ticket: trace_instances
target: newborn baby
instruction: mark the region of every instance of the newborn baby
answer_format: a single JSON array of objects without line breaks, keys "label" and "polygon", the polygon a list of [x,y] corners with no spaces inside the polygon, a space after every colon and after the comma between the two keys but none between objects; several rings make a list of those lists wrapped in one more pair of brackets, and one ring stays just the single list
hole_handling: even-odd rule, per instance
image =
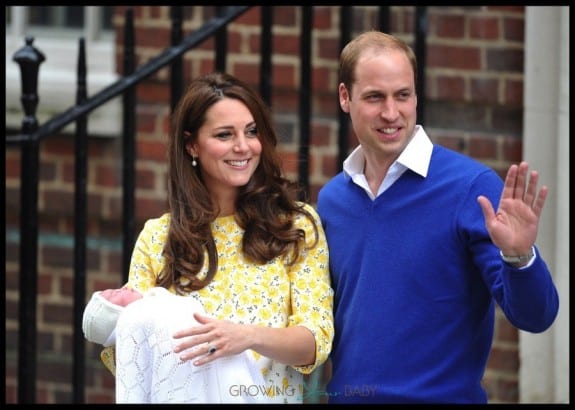
[{"label": "newborn baby", "polygon": [[271,402],[272,398],[264,394],[250,395],[236,395],[239,386],[257,386],[263,389],[265,385],[263,377],[256,367],[249,350],[237,355],[221,358],[201,366],[196,366],[190,361],[183,362],[173,350],[178,341],[171,336],[175,331],[198,324],[193,316],[194,312],[205,313],[202,304],[192,296],[177,296],[159,286],[142,295],[130,290],[108,290],[94,293],[84,312],[83,330],[87,340],[107,346],[116,345],[116,403],[248,403]]}]

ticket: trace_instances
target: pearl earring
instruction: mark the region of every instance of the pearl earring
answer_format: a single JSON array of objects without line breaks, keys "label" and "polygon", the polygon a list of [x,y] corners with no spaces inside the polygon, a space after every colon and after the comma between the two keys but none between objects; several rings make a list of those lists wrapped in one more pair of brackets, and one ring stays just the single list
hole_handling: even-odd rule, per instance
[{"label": "pearl earring", "polygon": [[197,166],[197,162],[195,158],[196,157],[192,157],[192,166],[195,167]]}]

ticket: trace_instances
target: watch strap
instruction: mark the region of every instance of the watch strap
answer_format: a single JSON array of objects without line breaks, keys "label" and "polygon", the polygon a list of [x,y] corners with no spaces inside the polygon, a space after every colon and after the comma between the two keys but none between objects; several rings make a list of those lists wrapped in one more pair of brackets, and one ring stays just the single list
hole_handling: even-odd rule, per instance
[{"label": "watch strap", "polygon": [[534,256],[535,255],[533,247],[531,247],[531,251],[527,254],[514,256],[504,255],[500,250],[500,255],[503,261],[515,267],[519,266],[523,266],[529,262]]}]

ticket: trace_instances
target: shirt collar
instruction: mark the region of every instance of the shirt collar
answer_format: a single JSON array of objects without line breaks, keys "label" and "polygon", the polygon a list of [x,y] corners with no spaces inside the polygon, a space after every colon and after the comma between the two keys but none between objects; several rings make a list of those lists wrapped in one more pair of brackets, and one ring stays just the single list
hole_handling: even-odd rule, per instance
[{"label": "shirt collar", "polygon": [[[433,148],[433,144],[427,135],[422,126],[416,125],[414,136],[393,164],[398,163],[402,165],[425,178],[428,170]],[[344,173],[351,177],[358,174],[363,174],[365,159],[363,152],[363,147],[360,145],[353,150],[343,163],[343,167]]]}]

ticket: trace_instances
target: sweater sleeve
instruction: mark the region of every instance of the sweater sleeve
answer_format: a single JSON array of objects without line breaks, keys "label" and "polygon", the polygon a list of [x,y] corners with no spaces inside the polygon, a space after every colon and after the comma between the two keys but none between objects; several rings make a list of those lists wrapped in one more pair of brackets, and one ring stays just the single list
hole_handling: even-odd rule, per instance
[{"label": "sweater sleeve", "polygon": [[487,195],[496,210],[503,185],[493,172],[483,172],[471,186],[467,200],[467,206],[462,207],[463,224],[467,229],[470,239],[470,246],[474,255],[476,265],[480,267],[484,281],[490,290],[491,294],[511,324],[521,330],[537,333],[544,331],[551,325],[557,316],[559,303],[558,296],[550,271],[542,256],[535,246],[536,256],[532,264],[522,269],[516,269],[503,262],[500,256],[498,248],[493,244],[485,227],[485,222],[479,206],[475,201],[479,194]]},{"label": "sweater sleeve", "polygon": [[540,333],[548,329],[557,317],[559,306],[559,299],[557,290],[553,282],[551,274],[545,262],[536,248],[536,258],[531,265],[523,269],[518,269],[502,263],[502,281],[505,292],[505,299],[499,303],[509,321],[517,328],[533,333]]}]

